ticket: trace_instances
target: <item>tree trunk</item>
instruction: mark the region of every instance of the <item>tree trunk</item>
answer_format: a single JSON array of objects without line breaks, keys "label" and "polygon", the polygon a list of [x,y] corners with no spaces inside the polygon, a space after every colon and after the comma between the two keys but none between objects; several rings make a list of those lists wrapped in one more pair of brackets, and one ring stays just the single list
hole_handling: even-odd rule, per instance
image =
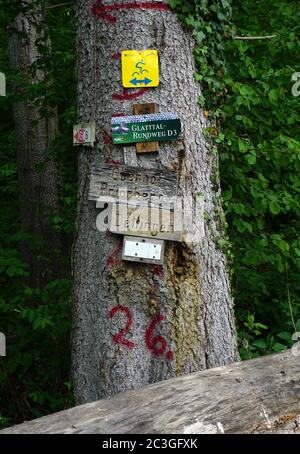
[{"label": "tree trunk", "polygon": [[[235,334],[232,298],[230,294],[225,254],[215,245],[222,235],[222,213],[219,202],[218,163],[203,135],[203,128],[208,126],[197,102],[202,90],[194,79],[193,41],[187,31],[183,29],[176,16],[163,2],[148,2],[148,8],[139,6],[139,2],[111,1],[98,2],[78,0],[77,5],[78,109],[78,122],[96,121],[97,143],[93,151],[79,150],[79,167],[77,233],[74,251],[73,269],[74,274],[73,349],[73,372],[77,403],[83,403],[179,375],[226,364],[238,359]],[[100,232],[96,228],[97,211],[95,202],[88,201],[89,180],[92,164],[98,165],[105,162],[124,162],[124,150],[109,143],[108,133],[111,118],[115,113],[132,114],[133,103],[157,103],[161,112],[178,112],[185,130],[181,141],[161,143],[159,154],[147,153],[136,157],[136,166],[141,167],[179,170],[179,190],[184,200],[199,193],[204,195],[205,236],[196,243],[166,242],[165,258],[163,267],[121,261],[120,254],[123,240],[121,236]],[[160,87],[153,89],[122,90],[119,53],[125,49],[157,49],[160,57]],[[152,336],[160,335],[167,341],[167,347],[158,354],[153,348]],[[126,336],[127,346],[116,342],[116,334],[127,324],[131,326]],[[135,147],[127,147],[125,151],[135,157]],[[119,312],[113,317],[113,308],[119,307]],[[113,9],[105,11],[106,5],[113,5]],[[156,329],[152,335],[151,327]]]},{"label": "tree trunk", "polygon": [[[28,98],[26,91],[22,82],[15,82],[13,88],[15,93],[19,98],[14,104],[14,117],[15,121],[21,219],[24,232],[30,235],[35,241],[42,242],[39,251],[43,250],[43,255],[51,253],[54,263],[52,275],[42,275],[45,265],[41,263],[33,249],[24,242],[22,249],[25,261],[29,264],[29,283],[34,287],[41,287],[49,278],[61,276],[62,271],[60,265],[59,253],[61,249],[61,242],[59,234],[54,231],[50,217],[59,212],[58,182],[58,173],[53,155],[50,150],[53,141],[57,134],[58,128],[58,119],[56,109],[47,108],[47,113],[41,113],[41,107],[45,108],[44,99],[37,101]],[[37,64],[41,56],[38,46],[50,46],[49,40],[45,38],[45,26],[41,6],[30,0],[24,0],[19,3],[20,12],[15,19],[9,38],[9,53],[11,68],[29,85],[45,82],[47,72]],[[16,1],[11,1],[11,7],[16,7]],[[33,69],[36,64],[38,69]]]}]

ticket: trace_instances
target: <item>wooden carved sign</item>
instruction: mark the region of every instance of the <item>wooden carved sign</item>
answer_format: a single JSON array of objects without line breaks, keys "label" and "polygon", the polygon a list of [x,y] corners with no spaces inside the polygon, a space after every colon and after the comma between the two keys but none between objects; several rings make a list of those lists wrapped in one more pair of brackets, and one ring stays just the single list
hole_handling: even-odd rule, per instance
[{"label": "wooden carved sign", "polygon": [[88,199],[94,201],[111,202],[115,202],[132,205],[142,205],[147,206],[150,202],[152,207],[156,206],[159,207],[164,202],[168,202],[170,199],[174,201],[177,193],[177,172],[166,170],[140,168],[121,165],[112,165],[104,164],[100,166],[93,166],[91,172],[89,194]]},{"label": "wooden carved sign", "polygon": [[135,115],[119,117],[113,117],[111,121],[112,125],[112,135],[113,143],[122,145],[123,144],[143,142],[164,141],[174,140],[178,138],[181,132],[181,122],[177,114],[172,112],[164,112],[166,113],[161,113],[142,115]]},{"label": "wooden carved sign", "polygon": [[179,213],[173,209],[168,209],[153,207],[142,206],[138,207],[122,204],[112,204],[110,208],[109,224],[108,228],[111,233],[121,234],[131,236],[137,236],[155,239],[174,241],[182,241],[183,228],[182,227],[182,220]]}]

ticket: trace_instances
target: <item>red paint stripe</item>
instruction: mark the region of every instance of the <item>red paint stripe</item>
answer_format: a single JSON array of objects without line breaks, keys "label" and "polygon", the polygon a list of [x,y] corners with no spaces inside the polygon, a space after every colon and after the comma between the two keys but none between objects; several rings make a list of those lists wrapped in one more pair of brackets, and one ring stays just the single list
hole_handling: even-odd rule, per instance
[{"label": "red paint stripe", "polygon": [[120,53],[116,53],[112,55],[112,59],[120,59],[121,57],[121,53],[119,52]]},{"label": "red paint stripe", "polygon": [[117,23],[117,18],[113,15],[108,12],[109,11],[129,10],[134,9],[156,10],[165,11],[171,11],[168,5],[164,3],[157,3],[152,1],[144,2],[138,2],[140,3],[133,2],[124,4],[104,5],[101,0],[97,0],[95,4],[93,5],[91,10],[93,15],[100,19],[107,21],[111,23]]},{"label": "red paint stripe", "polygon": [[113,143],[111,135],[105,130],[103,132],[103,142],[107,145],[109,145]]},{"label": "red paint stripe", "polygon": [[166,355],[167,360],[172,361],[174,357],[173,353],[172,351],[168,351]]},{"label": "red paint stripe", "polygon": [[107,257],[106,262],[107,267],[111,268],[117,266],[118,266],[123,262],[117,256],[119,255],[122,250],[123,246],[122,245],[117,248]]},{"label": "red paint stripe", "polygon": [[118,165],[122,165],[125,163],[120,160],[106,159],[108,160],[103,161],[106,163],[104,164]]},{"label": "red paint stripe", "polygon": [[154,265],[152,269],[152,273],[156,276],[160,277],[164,277],[164,270],[162,266],[160,265]]},{"label": "red paint stripe", "polygon": [[132,93],[131,91],[129,94],[128,90],[124,89],[122,94],[120,94],[116,93],[112,96],[114,100],[122,101],[129,100],[133,100],[141,96],[147,92],[147,89],[145,88],[141,88],[143,89],[139,89],[139,90]]}]

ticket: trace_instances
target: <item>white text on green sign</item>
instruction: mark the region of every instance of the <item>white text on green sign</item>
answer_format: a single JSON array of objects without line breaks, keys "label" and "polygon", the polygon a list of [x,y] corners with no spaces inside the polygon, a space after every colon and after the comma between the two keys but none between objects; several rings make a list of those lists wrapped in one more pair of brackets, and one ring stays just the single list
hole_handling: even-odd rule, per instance
[{"label": "white text on green sign", "polygon": [[164,141],[177,139],[181,132],[181,121],[176,113],[162,113],[158,114],[137,115],[118,117],[113,117],[111,122],[112,124],[112,136],[114,144],[120,144],[146,142],[159,141]]}]

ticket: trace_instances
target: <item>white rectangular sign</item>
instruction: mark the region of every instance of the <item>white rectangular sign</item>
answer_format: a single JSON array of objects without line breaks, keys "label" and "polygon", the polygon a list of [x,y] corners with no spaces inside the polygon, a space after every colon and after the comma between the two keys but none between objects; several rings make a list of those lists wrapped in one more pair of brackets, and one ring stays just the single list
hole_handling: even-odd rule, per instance
[{"label": "white rectangular sign", "polygon": [[164,240],[154,240],[146,238],[136,237],[128,237],[124,236],[123,252],[122,259],[124,260],[142,262],[144,263],[161,264],[163,263],[164,253]]}]

